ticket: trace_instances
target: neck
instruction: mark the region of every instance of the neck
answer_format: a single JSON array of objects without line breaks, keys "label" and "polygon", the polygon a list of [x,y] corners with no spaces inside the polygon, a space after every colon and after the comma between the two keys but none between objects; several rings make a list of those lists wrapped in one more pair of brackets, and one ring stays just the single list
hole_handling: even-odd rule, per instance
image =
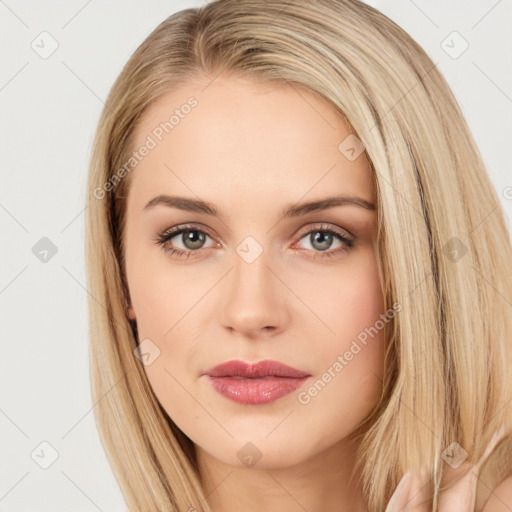
[{"label": "neck", "polygon": [[364,501],[359,480],[353,472],[354,465],[355,445],[350,445],[344,440],[328,449],[292,466],[286,467],[281,464],[267,467],[259,464],[257,469],[229,465],[213,457],[197,445],[196,450],[200,475],[209,505],[217,512],[238,512],[242,510],[249,512],[265,510],[267,512],[300,512],[318,510],[325,512],[368,512]]}]

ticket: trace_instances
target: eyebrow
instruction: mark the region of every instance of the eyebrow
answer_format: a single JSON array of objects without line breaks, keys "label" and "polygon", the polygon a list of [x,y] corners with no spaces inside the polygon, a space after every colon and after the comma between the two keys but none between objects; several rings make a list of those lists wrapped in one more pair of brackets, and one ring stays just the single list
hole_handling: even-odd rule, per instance
[{"label": "eyebrow", "polygon": [[[283,218],[297,217],[312,212],[319,211],[338,206],[349,205],[357,206],[369,210],[375,210],[375,205],[361,198],[352,196],[338,195],[317,200],[306,202],[289,204],[283,210],[281,214]],[[219,210],[214,204],[201,200],[177,196],[159,195],[149,201],[143,209],[143,211],[147,211],[156,206],[161,205],[186,211],[199,213],[221,218],[222,216]]]}]

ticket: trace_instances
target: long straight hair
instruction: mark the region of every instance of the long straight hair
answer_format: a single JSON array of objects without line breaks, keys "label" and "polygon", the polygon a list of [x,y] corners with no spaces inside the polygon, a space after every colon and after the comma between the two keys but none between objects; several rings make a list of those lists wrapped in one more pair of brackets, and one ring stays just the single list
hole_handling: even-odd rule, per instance
[{"label": "long straight hair", "polygon": [[[404,472],[427,467],[433,486],[433,511],[437,505],[446,463],[442,453],[456,441],[468,454],[468,463],[479,461],[494,432],[505,424],[509,430],[512,422],[506,405],[512,397],[512,311],[512,247],[500,202],[466,122],[448,84],[427,54],[408,34],[385,15],[357,0],[217,0],[198,8],[182,10],[168,17],[144,40],[125,65],[109,93],[97,128],[89,169],[86,220],[86,260],[89,297],[91,382],[98,432],[130,512],[211,510],[199,476],[193,443],[168,417],[153,393],[139,359],[133,355],[138,343],[137,325],[128,319],[126,307],[130,302],[126,284],[124,250],[126,198],[131,176],[125,165],[133,151],[133,134],[146,108],[166,92],[199,76],[213,79],[224,72],[259,81],[289,84],[315,93],[335,109],[361,141],[372,170],[378,199],[377,259],[386,308],[397,301],[403,306],[388,334],[382,395],[365,422],[356,465],[370,512],[382,512]],[[511,473],[510,454],[503,442],[483,466],[487,485],[495,484]]]}]

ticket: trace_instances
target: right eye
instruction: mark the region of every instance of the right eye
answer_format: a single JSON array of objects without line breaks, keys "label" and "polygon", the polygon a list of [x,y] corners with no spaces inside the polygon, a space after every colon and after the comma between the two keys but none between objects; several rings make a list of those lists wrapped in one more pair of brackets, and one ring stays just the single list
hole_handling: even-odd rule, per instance
[{"label": "right eye", "polygon": [[[164,250],[172,255],[175,255],[179,257],[185,256],[189,257],[192,253],[204,248],[203,245],[207,237],[211,236],[204,230],[192,225],[185,225],[183,226],[177,226],[166,230],[158,235],[156,242],[157,243],[163,246]],[[176,239],[183,244],[183,247],[176,247],[175,242],[171,243],[171,240]]]}]

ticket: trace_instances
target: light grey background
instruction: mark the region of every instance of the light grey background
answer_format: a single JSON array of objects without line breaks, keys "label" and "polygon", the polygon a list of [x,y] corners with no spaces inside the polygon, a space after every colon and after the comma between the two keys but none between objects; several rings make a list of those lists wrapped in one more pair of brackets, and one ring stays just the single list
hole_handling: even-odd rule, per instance
[{"label": "light grey background", "polygon": [[[87,333],[87,296],[83,257],[84,237],[85,181],[93,136],[104,99],[125,62],[140,43],[163,19],[177,10],[203,5],[203,1],[101,1],[21,2],[0,0],[0,119],[1,151],[0,226],[2,237],[0,280],[1,341],[4,348],[0,363],[0,511],[126,511],[125,506],[102,449],[95,426],[89,384]],[[512,1],[481,0],[470,2],[462,0],[376,0],[369,2],[401,25],[423,46],[450,83],[473,132],[510,223],[512,216],[512,174],[509,161],[512,129]],[[57,252],[44,263],[33,252],[33,247],[45,236],[57,247]],[[59,44],[55,52],[44,60],[31,46],[43,46],[48,50],[53,39]],[[59,455],[46,470],[40,466],[51,462],[54,449]],[[465,52],[454,58],[464,48],[464,39],[469,45]]]}]

